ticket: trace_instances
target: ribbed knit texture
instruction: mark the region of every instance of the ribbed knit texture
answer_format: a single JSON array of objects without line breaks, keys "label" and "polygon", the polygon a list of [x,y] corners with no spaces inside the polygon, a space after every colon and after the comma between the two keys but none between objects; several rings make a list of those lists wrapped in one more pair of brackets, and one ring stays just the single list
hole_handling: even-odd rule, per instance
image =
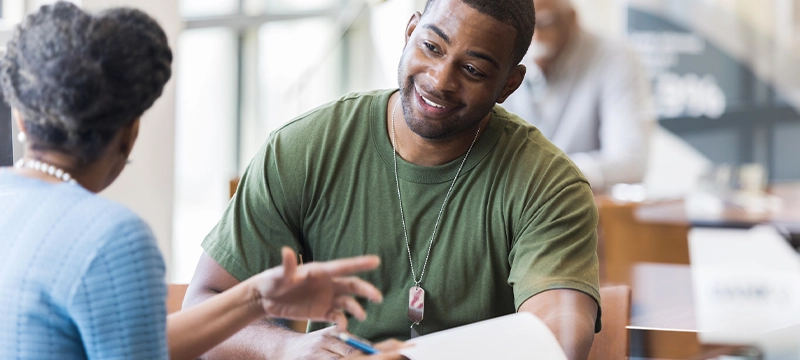
[{"label": "ribbed knit texture", "polygon": [[166,287],[164,283],[165,267],[151,230],[139,217],[125,207],[91,193],[76,185],[48,183],[16,175],[0,169],[0,359],[168,359],[166,336]]}]

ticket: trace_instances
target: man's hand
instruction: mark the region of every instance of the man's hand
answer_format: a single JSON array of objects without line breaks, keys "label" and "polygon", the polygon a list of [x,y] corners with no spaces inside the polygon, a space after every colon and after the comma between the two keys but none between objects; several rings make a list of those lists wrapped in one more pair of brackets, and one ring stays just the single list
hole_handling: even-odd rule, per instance
[{"label": "man's hand", "polygon": [[327,360],[334,359],[340,359],[349,354],[354,353],[359,353],[355,349],[344,343],[328,335],[333,329],[332,327],[305,334],[299,334],[287,343],[283,351],[283,358],[306,359],[323,359]]},{"label": "man's hand", "polygon": [[[310,263],[298,267],[295,252],[288,248],[282,248],[283,266],[270,269],[257,275],[246,281],[251,283],[257,295],[259,304],[263,309],[266,316],[279,318],[335,322],[341,330],[346,330],[347,325],[346,312],[363,321],[368,315],[353,296],[364,297],[374,302],[382,302],[382,296],[379,290],[369,283],[351,275],[355,273],[375,269],[380,263],[378,256],[365,256],[326,262]],[[318,343],[320,335],[309,336],[313,343]]]},{"label": "man's hand", "polygon": [[405,346],[403,342],[392,339],[376,344],[375,347],[382,352],[374,355],[366,355],[344,343],[328,335],[335,330],[332,327],[305,334],[299,334],[291,340],[286,342],[286,346],[283,349],[283,359],[312,359],[310,360],[323,359],[328,360],[332,359],[355,360],[400,360],[406,358],[398,353],[399,349]]},{"label": "man's hand", "polygon": [[405,346],[403,342],[394,339],[390,339],[375,345],[375,347],[382,352],[374,355],[367,355],[358,353],[354,350],[354,354],[347,356],[342,360],[397,360],[408,359],[396,352],[400,349]]}]

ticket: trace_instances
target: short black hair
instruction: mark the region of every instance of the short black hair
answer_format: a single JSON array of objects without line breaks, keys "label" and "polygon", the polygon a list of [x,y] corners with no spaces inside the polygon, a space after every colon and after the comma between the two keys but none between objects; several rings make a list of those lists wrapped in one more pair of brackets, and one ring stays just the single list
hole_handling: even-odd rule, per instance
[{"label": "short black hair", "polygon": [[97,159],[116,133],[142,115],[161,94],[164,86],[171,76],[172,54],[165,34],[157,22],[143,12],[130,8],[113,8],[93,16],[68,2],[58,2],[52,5],[45,5],[17,26],[0,63],[0,82],[3,94],[10,106],[22,114],[33,149],[58,151],[74,155],[83,165]]},{"label": "short black hair", "polygon": [[[533,0],[459,0],[481,13],[491,16],[501,22],[514,27],[517,31],[512,54],[512,65],[518,65],[525,55],[531,43],[535,25],[535,12],[533,4]],[[426,13],[436,0],[427,0],[423,13]]]}]

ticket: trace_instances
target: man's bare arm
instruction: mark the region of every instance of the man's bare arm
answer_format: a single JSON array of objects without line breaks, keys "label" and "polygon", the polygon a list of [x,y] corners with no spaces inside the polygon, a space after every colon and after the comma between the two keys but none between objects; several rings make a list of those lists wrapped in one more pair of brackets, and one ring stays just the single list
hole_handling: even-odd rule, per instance
[{"label": "man's bare arm", "polygon": [[[255,322],[204,355],[203,359],[254,359],[313,358],[317,357],[330,359],[337,354],[343,355],[351,352],[350,348],[323,335],[326,330],[322,330],[308,334],[302,334],[270,324],[267,319]],[[204,252],[199,261],[192,280],[188,288],[184,302],[183,307],[188,308],[224,291],[236,285],[240,282],[222,267],[212,258]]]},{"label": "man's bare arm", "polygon": [[551,330],[561,345],[569,360],[583,360],[587,359],[594,337],[594,330],[597,311],[597,303],[592,297],[580,291],[564,289],[557,289],[543,292],[536,295],[527,300],[520,306],[519,311],[530,312],[542,320]]}]

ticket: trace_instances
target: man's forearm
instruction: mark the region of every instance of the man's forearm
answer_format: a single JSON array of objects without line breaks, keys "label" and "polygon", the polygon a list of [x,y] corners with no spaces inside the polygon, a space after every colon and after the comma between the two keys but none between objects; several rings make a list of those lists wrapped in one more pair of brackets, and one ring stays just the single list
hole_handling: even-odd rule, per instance
[{"label": "man's forearm", "polygon": [[239,359],[243,360],[256,359],[279,359],[283,358],[285,348],[282,346],[301,334],[295,332],[270,323],[266,320],[260,320],[248,326],[202,356],[202,359],[210,360],[215,359]]},{"label": "man's forearm", "polygon": [[260,318],[264,318],[264,310],[258,301],[258,295],[253,288],[246,283],[242,283],[225,292],[212,297],[197,305],[179,312],[169,315],[167,321],[167,331],[169,343],[170,359],[194,359],[222,341],[228,338],[244,327]]},{"label": "man's forearm", "polygon": [[568,313],[562,312],[558,313],[541,320],[548,326],[555,336],[569,360],[583,360],[587,359],[591,348],[594,336],[594,321],[587,321],[585,317],[580,317],[573,313]]},{"label": "man's forearm", "polygon": [[[202,359],[281,359],[285,350],[283,348],[292,338],[302,335],[295,332],[270,323],[267,318],[255,321],[201,356]],[[220,295],[224,290],[217,288],[210,289],[200,286],[194,287],[190,285],[183,303],[184,311],[191,310],[198,305]],[[228,285],[230,290],[238,284]]]},{"label": "man's forearm", "polygon": [[524,302],[519,308],[520,312],[524,311],[532,313],[541,319],[553,333],[567,356],[571,360],[584,360],[588,357],[594,337],[595,318],[597,313],[597,303],[590,296],[575,290],[560,289],[542,292]]}]

